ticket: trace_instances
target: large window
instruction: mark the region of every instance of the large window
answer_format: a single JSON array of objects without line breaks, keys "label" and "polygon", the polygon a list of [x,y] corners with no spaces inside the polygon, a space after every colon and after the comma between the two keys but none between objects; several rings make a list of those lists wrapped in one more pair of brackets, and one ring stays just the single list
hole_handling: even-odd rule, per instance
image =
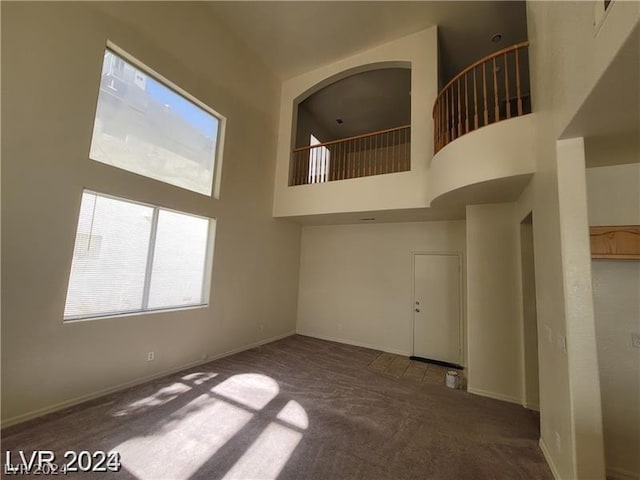
[{"label": "large window", "polygon": [[206,304],[210,274],[214,220],[85,191],[82,200],[64,314],[64,320],[70,320]]},{"label": "large window", "polygon": [[206,195],[212,194],[221,125],[221,118],[205,105],[183,93],[178,93],[179,88],[151,75],[108,48],[104,55],[98,100],[90,153],[91,159]]}]

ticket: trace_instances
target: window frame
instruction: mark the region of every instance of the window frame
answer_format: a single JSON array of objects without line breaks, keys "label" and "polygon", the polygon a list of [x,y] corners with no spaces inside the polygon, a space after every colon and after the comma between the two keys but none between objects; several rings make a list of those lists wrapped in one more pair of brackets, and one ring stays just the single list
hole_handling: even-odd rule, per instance
[{"label": "window frame", "polygon": [[[107,39],[100,58],[96,95],[95,107],[93,111],[93,121],[87,157],[92,161],[137,175],[199,195],[216,199],[220,199],[221,178],[223,158],[224,142],[226,131],[227,118],[170,80],[111,41]],[[109,50],[133,66],[151,77],[176,94],[218,119],[218,126],[216,134],[216,147],[214,151],[211,193],[207,194],[199,192],[155,178],[94,159],[90,154],[92,145],[98,109],[98,104],[100,93],[100,84],[102,76],[102,67],[104,59],[104,53]]]},{"label": "window frame", "polygon": [[[170,208],[100,192],[87,188],[83,188],[77,215],[78,219],[74,235],[74,246],[72,254],[72,260],[69,270],[64,308],[68,297],[73,263],[75,252],[75,244],[78,234],[80,214],[84,194],[89,194],[117,201],[153,209],[148,245],[143,292],[140,309],[136,309],[104,312],[86,315],[65,315],[63,308],[63,323],[69,323],[137,315],[143,315],[152,313],[178,311],[209,307],[213,268],[213,262],[215,235],[217,222],[216,218],[185,212]],[[208,224],[201,293],[201,301],[197,303],[153,308],[148,307],[153,265],[159,214],[160,210],[205,220]]]}]

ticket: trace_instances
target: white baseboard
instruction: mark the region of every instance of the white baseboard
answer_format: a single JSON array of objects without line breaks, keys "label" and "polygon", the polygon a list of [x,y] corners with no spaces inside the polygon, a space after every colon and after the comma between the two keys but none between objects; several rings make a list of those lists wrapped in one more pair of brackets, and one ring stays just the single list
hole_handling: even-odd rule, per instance
[{"label": "white baseboard", "polygon": [[297,334],[314,338],[361,347],[395,354],[405,356],[410,356],[413,354],[407,351],[392,349],[384,346],[376,345],[353,341],[354,340],[323,335],[297,330]]},{"label": "white baseboard", "polygon": [[44,407],[16,416],[1,420],[0,428],[5,428],[11,426],[57,411],[94,399],[166,376],[228,356],[288,337],[295,334],[294,330],[289,332],[245,345],[222,353],[209,356],[205,359],[199,360],[185,364],[153,374],[148,376],[142,377],[120,384],[77,397]]},{"label": "white baseboard", "polygon": [[486,391],[481,389],[477,389],[472,387],[467,387],[467,392],[469,393],[494,399],[522,405],[522,399],[518,398],[507,395]]},{"label": "white baseboard", "polygon": [[539,412],[540,411],[540,407],[539,404],[524,402],[523,405],[525,408]]},{"label": "white baseboard", "polygon": [[539,445],[545,459],[555,479],[558,480],[561,478],[553,461],[549,451],[542,437],[539,440]]},{"label": "white baseboard", "polygon": [[635,473],[624,469],[612,467],[607,467],[606,470],[607,480],[640,480],[640,473]]}]

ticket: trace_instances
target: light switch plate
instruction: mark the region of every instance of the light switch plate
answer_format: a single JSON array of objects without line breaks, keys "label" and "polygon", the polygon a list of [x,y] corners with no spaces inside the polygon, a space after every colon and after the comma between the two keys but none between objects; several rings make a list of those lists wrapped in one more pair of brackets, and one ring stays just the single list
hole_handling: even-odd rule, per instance
[{"label": "light switch plate", "polygon": [[632,346],[635,348],[640,348],[640,333],[631,333],[632,342]]}]

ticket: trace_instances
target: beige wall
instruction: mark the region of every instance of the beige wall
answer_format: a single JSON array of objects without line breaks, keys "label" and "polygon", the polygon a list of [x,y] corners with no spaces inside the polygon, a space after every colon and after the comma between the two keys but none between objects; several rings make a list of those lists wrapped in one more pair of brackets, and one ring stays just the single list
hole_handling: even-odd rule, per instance
[{"label": "beige wall", "polygon": [[468,387],[469,392],[517,403],[522,403],[522,347],[519,264],[519,220],[516,220],[514,203],[467,206],[466,232],[467,254],[467,269]]},{"label": "beige wall", "polygon": [[300,283],[298,301],[298,333],[408,355],[413,351],[412,252],[465,252],[465,221],[448,222],[431,222],[303,227],[300,268]]},{"label": "beige wall", "polygon": [[[632,348],[630,333],[640,334],[640,261],[593,260],[592,265],[593,288],[603,415],[603,423],[607,473],[613,478],[640,478],[640,365],[640,349]],[[640,225],[640,163],[592,168],[587,170],[587,185],[590,225]],[[637,149],[635,159],[640,160]]]},{"label": "beige wall", "polygon": [[[580,205],[577,212],[570,211],[577,206],[569,204],[561,220],[559,190],[566,190],[565,200],[570,198],[572,179],[567,175],[559,186],[556,141],[640,18],[640,2],[614,2],[604,22],[596,34],[593,24],[594,2],[527,2],[527,9],[533,108],[535,116],[537,171],[532,183],[533,194],[534,236],[538,322],[539,328],[550,329],[552,337],[566,334],[568,345],[580,346],[579,336],[567,328],[566,300],[584,292],[565,290],[565,270],[570,266],[562,256],[573,247],[561,234],[574,214],[583,219],[587,204]],[[582,345],[573,360],[548,341],[541,341],[539,346],[540,366],[541,446],[557,478],[604,478],[603,457],[598,440],[593,437],[591,428],[600,415],[596,406],[600,392],[591,387],[586,395],[583,388],[575,389],[574,380],[587,385],[594,376],[594,369],[588,369],[592,361],[581,363],[580,352],[592,357],[596,345]],[[585,265],[590,263],[588,252],[584,253],[581,239],[577,275],[585,277]]]},{"label": "beige wall", "polygon": [[[215,356],[294,331],[295,325],[300,228],[271,219],[272,195],[279,101],[279,82],[245,47],[211,16],[205,4],[133,3],[2,3],[2,84],[3,156],[2,187],[2,419],[4,424],[203,359],[203,355]],[[210,307],[65,324],[62,319],[81,193],[84,188],[217,218],[217,228]],[[216,200],[88,160],[88,154],[102,58],[107,38],[228,118],[220,200]],[[146,362],[146,351],[155,350],[156,361]]]},{"label": "beige wall", "polygon": [[[437,95],[437,28],[433,27],[384,44],[287,80],[282,85],[277,161],[274,188],[273,216],[280,217],[359,211],[369,211],[408,208],[428,207],[427,176],[428,163],[433,147],[433,127],[429,110]],[[411,99],[411,123],[412,129],[411,156],[412,162],[411,171],[387,175],[379,175],[326,183],[288,187],[289,165],[292,143],[292,131],[295,102],[313,90],[345,75],[361,72],[373,65],[382,63],[398,66],[411,65],[412,94]]]}]

